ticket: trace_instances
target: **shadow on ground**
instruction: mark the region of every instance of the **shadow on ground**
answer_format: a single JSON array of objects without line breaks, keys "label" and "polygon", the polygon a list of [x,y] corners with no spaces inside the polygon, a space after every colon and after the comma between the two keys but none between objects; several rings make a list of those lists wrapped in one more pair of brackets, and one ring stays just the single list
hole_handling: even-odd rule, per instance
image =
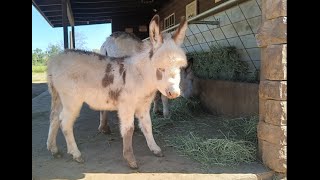
[{"label": "shadow on ground", "polygon": [[[49,125],[49,114],[51,98],[46,88],[46,84],[33,84],[32,115],[32,177],[35,179],[100,179],[111,178],[110,174],[114,174],[145,173],[181,173],[190,174],[194,173],[207,174],[218,174],[222,173],[241,174],[255,174],[269,172],[264,166],[258,163],[246,164],[233,167],[213,167],[210,169],[204,169],[199,163],[179,155],[173,148],[164,146],[164,143],[161,137],[156,137],[156,141],[163,151],[165,157],[155,157],[149,150],[143,135],[140,131],[136,128],[133,139],[133,146],[135,155],[139,166],[139,170],[131,170],[122,157],[122,140],[119,132],[117,114],[114,112],[110,114],[112,135],[97,134],[97,130],[99,123],[99,112],[94,111],[89,109],[87,105],[83,106],[79,117],[75,124],[74,129],[75,138],[79,148],[86,162],[82,164],[74,162],[71,156],[67,154],[66,144],[60,129],[57,138],[57,145],[63,153],[63,157],[59,159],[54,159],[46,148],[46,142]],[[41,94],[38,96],[34,97],[35,94]],[[120,175],[117,179],[122,179]],[[249,176],[243,178],[247,180]],[[103,172],[105,176],[101,176]],[[236,176],[241,178],[241,175]],[[213,178],[205,177],[209,179]]]}]

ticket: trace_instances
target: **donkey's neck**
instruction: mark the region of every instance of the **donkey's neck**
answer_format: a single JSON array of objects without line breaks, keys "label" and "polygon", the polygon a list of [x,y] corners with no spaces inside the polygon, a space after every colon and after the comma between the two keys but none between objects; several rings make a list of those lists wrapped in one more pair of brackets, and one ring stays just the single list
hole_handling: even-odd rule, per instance
[{"label": "donkey's neck", "polygon": [[131,61],[133,66],[136,70],[138,78],[141,79],[141,82],[145,88],[145,91],[152,92],[157,90],[156,83],[155,83],[156,78],[155,77],[156,73],[152,65],[151,61],[149,57],[149,51],[144,51],[144,52],[137,54],[131,57],[132,58]]}]

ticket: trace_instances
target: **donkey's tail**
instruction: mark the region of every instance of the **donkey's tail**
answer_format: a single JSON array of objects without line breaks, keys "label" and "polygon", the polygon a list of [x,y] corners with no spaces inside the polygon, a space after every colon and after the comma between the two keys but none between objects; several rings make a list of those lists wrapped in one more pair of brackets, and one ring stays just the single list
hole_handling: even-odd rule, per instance
[{"label": "donkey's tail", "polygon": [[[59,112],[60,111],[62,106],[61,101],[59,95],[54,86],[52,79],[52,75],[50,74],[48,74],[47,78],[48,86],[48,90],[51,95],[51,117],[54,114]],[[52,120],[53,118],[54,117],[49,118]]]}]

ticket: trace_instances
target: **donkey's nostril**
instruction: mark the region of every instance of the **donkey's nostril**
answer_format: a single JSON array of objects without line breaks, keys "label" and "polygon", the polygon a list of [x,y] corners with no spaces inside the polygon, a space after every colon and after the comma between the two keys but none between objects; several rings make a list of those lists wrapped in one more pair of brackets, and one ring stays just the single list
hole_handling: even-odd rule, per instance
[{"label": "donkey's nostril", "polygon": [[168,93],[170,97],[171,95],[170,90]]}]

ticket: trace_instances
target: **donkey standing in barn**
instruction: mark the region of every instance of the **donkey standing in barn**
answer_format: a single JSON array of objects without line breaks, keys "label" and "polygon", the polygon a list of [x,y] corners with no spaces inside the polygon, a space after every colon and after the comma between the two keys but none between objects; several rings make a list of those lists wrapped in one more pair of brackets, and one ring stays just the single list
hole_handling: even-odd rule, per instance
[{"label": "donkey standing in barn", "polygon": [[[134,54],[139,53],[142,49],[152,47],[149,41],[144,42],[132,33],[123,32],[115,32],[110,35],[103,44],[100,49],[100,53],[112,57],[122,57],[131,56]],[[181,82],[180,80],[181,95],[182,97],[189,98],[191,94],[192,90],[192,83],[193,77],[191,69],[192,62],[191,60],[188,64],[187,68],[181,68]],[[169,110],[168,99],[166,96],[162,95],[158,92],[154,101],[153,112],[156,113],[160,111],[159,108],[160,95],[163,106],[163,114],[165,118],[169,117]],[[112,132],[108,124],[108,120],[107,111],[100,111],[100,124],[98,128],[100,132],[108,134]]]},{"label": "donkey standing in barn", "polygon": [[120,123],[120,130],[123,140],[123,157],[131,168],[138,168],[132,146],[132,139],[134,127],[134,117],[139,118],[139,125],[146,139],[147,144],[150,150],[157,156],[163,156],[161,149],[156,143],[153,136],[151,120],[149,111],[153,98],[158,90],[169,98],[173,99],[180,95],[180,69],[187,66],[186,56],[183,50],[180,46],[183,42],[187,25],[187,20],[183,17],[179,27],[172,37],[167,36],[163,37],[160,33],[159,26],[159,16],[155,15],[152,19],[149,25],[149,31],[151,47],[129,57],[115,59],[91,52],[76,50],[67,50],[53,58],[48,63],[48,86],[52,99],[50,121],[50,125],[47,142],[47,148],[55,156],[60,153],[56,144],[56,138],[59,127],[60,126],[67,143],[67,150],[77,162],[83,162],[80,152],[75,141],[73,130],[73,126],[76,119],[84,102],[88,104],[92,109],[99,110],[117,110]]}]

